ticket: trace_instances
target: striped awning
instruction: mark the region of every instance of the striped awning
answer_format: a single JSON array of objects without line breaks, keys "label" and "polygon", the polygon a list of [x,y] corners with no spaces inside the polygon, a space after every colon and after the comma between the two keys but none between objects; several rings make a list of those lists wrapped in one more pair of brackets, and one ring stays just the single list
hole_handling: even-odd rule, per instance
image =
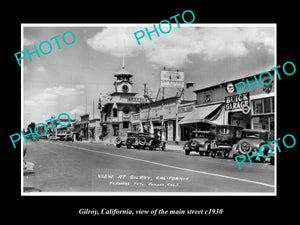
[{"label": "striped awning", "polygon": [[211,105],[194,108],[194,110],[188,113],[179,123],[180,125],[189,124],[195,123],[204,122],[215,124],[223,124],[223,121],[224,113],[222,113],[224,109],[224,108],[221,102],[217,104]]}]

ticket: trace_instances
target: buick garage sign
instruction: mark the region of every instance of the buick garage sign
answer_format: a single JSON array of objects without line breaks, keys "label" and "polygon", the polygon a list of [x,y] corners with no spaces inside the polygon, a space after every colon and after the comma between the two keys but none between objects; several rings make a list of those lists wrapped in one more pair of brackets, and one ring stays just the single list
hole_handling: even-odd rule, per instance
[{"label": "buick garage sign", "polygon": [[247,111],[249,110],[245,110],[250,108],[250,105],[249,92],[245,93],[244,93],[239,96],[238,94],[236,95],[229,96],[225,97],[225,110],[230,110],[241,109]]}]

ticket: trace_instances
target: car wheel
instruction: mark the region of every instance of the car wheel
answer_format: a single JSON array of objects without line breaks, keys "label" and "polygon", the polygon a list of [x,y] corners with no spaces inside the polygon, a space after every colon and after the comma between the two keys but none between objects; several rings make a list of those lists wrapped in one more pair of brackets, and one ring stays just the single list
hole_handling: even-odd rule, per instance
[{"label": "car wheel", "polygon": [[209,143],[205,143],[204,147],[205,151],[205,156],[208,156],[211,150],[210,149],[210,144]]},{"label": "car wheel", "polygon": [[132,140],[131,139],[127,139],[126,141],[126,145],[129,146],[131,146],[132,142]]},{"label": "car wheel", "polygon": [[185,150],[185,154],[188,155],[190,154],[190,150]]},{"label": "car wheel", "polygon": [[119,137],[118,136],[115,140],[116,144],[120,144],[122,141],[123,140]]},{"label": "car wheel", "polygon": [[121,147],[121,144],[116,144],[116,147],[119,148]]},{"label": "car wheel", "polygon": [[[251,158],[251,161],[254,162],[256,161],[263,162],[259,157],[260,156],[258,156]],[[249,154],[249,153],[247,154],[251,156],[255,154],[255,152],[253,151]],[[250,160],[249,157],[248,159]],[[257,158],[258,158],[258,159],[257,160]],[[263,159],[264,159],[264,158],[263,157]]]},{"label": "car wheel", "polygon": [[154,148],[153,144],[153,140],[151,140],[147,143],[145,144],[147,145],[149,150],[153,150],[153,146]]},{"label": "car wheel", "polygon": [[227,158],[229,157],[230,151],[226,150],[225,152],[224,150],[224,158],[228,159]]},{"label": "car wheel", "polygon": [[215,158],[217,152],[218,151],[214,150],[211,152],[211,157],[214,158]]},{"label": "car wheel", "polygon": [[199,148],[199,143],[196,141],[194,140],[189,143],[189,148],[194,151],[197,151]]},{"label": "car wheel", "polygon": [[203,156],[203,151],[199,151],[199,155],[202,156]]},{"label": "car wheel", "polygon": [[240,146],[240,152],[241,154],[245,154],[248,153],[248,155],[251,151],[251,145],[247,142],[242,142]]},{"label": "car wheel", "polygon": [[127,145],[127,147],[126,145],[127,149],[131,149],[131,145]]},{"label": "car wheel", "polygon": [[144,145],[145,147],[146,142],[146,138],[145,137],[141,137],[139,140],[139,145],[143,147]]}]

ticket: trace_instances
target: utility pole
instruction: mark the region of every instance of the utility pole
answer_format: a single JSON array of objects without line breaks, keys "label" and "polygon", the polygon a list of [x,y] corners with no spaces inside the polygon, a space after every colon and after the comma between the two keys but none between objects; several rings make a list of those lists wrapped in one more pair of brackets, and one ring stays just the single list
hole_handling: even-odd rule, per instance
[{"label": "utility pole", "polygon": [[86,97],[85,100],[85,114],[87,114],[87,96],[84,97]]},{"label": "utility pole", "polygon": [[94,120],[94,99],[92,99],[92,108],[93,118]]},{"label": "utility pole", "polygon": [[178,115],[178,111],[179,105],[181,100],[180,99],[184,92],[184,88],[182,88],[181,92],[177,98],[176,101],[176,112],[175,127],[176,125],[175,130],[175,140],[176,144],[178,144],[180,140],[179,133],[179,126]]}]

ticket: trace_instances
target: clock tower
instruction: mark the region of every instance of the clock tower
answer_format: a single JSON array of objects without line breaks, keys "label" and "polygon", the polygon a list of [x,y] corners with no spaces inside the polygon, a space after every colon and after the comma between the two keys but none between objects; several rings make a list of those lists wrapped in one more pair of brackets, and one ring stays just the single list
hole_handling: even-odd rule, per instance
[{"label": "clock tower", "polygon": [[133,94],[132,91],[133,82],[132,81],[132,77],[133,75],[128,72],[125,68],[124,65],[121,70],[117,72],[114,76],[116,77],[116,81],[114,82],[115,90],[115,94]]}]

